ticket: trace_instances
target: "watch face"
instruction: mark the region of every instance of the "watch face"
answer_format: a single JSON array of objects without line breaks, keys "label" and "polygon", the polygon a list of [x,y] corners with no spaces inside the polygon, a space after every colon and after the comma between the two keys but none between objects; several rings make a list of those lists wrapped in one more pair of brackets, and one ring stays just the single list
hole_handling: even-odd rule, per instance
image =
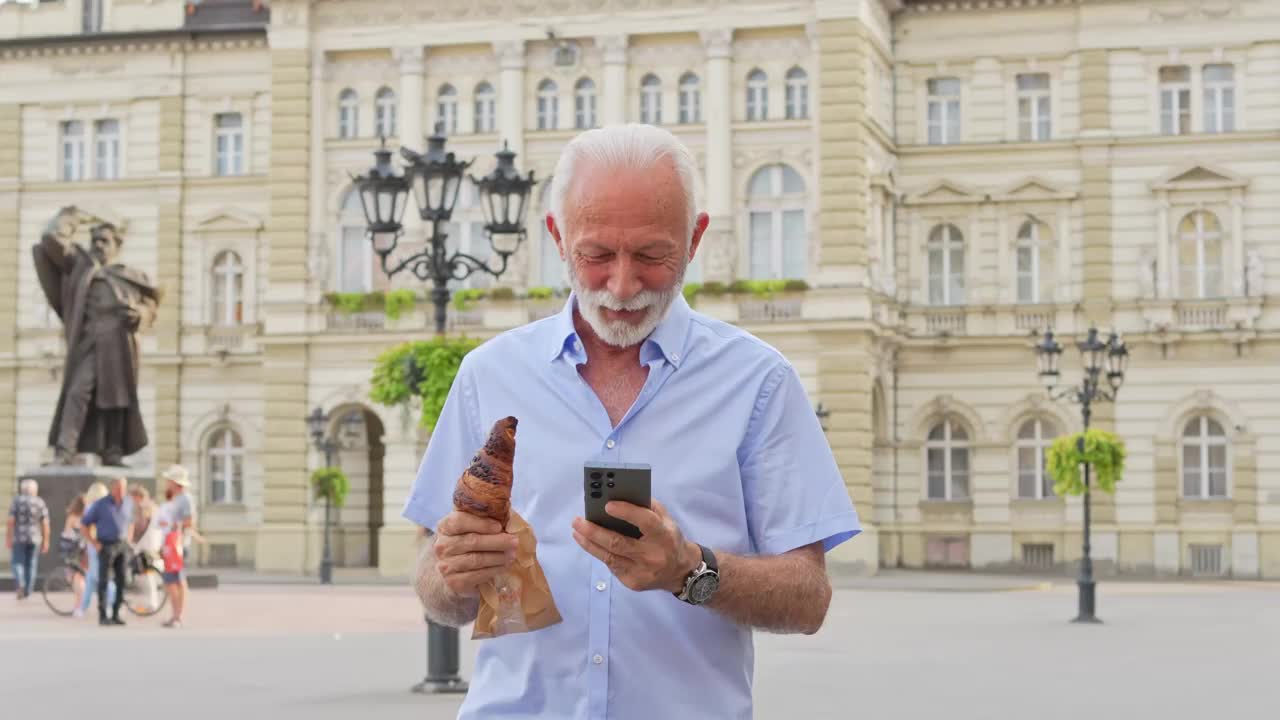
[{"label": "watch face", "polygon": [[707,574],[698,578],[694,583],[689,593],[689,598],[693,604],[701,604],[707,601],[718,588],[718,577],[713,574]]}]

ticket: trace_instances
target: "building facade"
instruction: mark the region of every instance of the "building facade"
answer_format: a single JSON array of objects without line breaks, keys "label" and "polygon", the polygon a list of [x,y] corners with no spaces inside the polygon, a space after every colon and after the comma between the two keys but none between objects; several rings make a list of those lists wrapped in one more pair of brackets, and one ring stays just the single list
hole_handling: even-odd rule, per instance
[{"label": "building facade", "polygon": [[[72,203],[128,226],[123,256],[169,289],[157,325],[145,337],[142,400],[154,444],[131,462],[143,468],[183,461],[197,476],[205,564],[306,572],[317,565],[321,511],[308,495],[308,472],[320,464],[303,420],[314,406],[328,411],[354,491],[335,532],[336,562],[400,575],[409,567],[414,530],[398,516],[425,442],[412,408],[383,408],[367,401],[370,364],[383,348],[430,333],[426,302],[394,320],[379,312],[341,313],[326,297],[416,286],[380,273],[349,178],[367,168],[380,137],[415,148],[436,127],[482,173],[503,141],[518,153],[517,164],[547,179],[563,144],[584,128],[629,121],[663,124],[692,148],[700,167],[699,194],[712,226],[686,281],[703,285],[696,308],[748,328],[791,358],[811,395],[868,531],[831,558],[855,566],[1065,567],[1079,556],[1081,503],[1056,497],[1042,470],[1045,445],[1080,426],[1078,408],[1050,402],[1034,377],[1033,334],[1047,327],[1072,340],[1092,325],[1122,331],[1134,356],[1117,404],[1099,407],[1094,420],[1127,440],[1127,470],[1115,497],[1095,497],[1095,552],[1103,571],[1280,577],[1280,425],[1280,312],[1271,306],[1280,277],[1280,7],[1264,0],[1006,0],[1002,2],[862,0],[581,0],[507,3],[314,0],[173,2],[67,0],[0,5],[0,252],[18,267],[0,280],[0,466],[16,471],[42,462],[62,354],[59,325],[42,300],[27,250],[56,209]],[[564,286],[563,267],[549,238],[534,230],[503,278],[458,284],[509,293],[451,309],[451,330],[482,338],[554,312],[562,301],[537,290]],[[475,197],[464,191],[449,231],[459,250],[488,253]],[[803,279],[810,289],[766,298],[706,291],[739,279]],[[538,185],[532,227],[546,205]]]}]

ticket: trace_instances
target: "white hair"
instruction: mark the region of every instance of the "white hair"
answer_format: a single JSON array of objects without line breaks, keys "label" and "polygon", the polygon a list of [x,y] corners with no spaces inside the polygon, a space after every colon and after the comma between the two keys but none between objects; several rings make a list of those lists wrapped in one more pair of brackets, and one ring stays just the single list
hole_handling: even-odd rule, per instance
[{"label": "white hair", "polygon": [[35,496],[38,492],[38,484],[36,480],[29,478],[21,480],[19,487],[22,494],[31,495]]},{"label": "white hair", "polygon": [[696,194],[696,162],[689,149],[669,131],[652,125],[632,123],[588,130],[578,135],[564,147],[554,171],[550,193],[550,210],[563,237],[565,230],[565,204],[574,172],[583,158],[600,168],[646,170],[665,159],[669,159],[674,165],[684,196],[687,219],[685,238],[686,250],[690,244],[698,213],[698,204]]}]

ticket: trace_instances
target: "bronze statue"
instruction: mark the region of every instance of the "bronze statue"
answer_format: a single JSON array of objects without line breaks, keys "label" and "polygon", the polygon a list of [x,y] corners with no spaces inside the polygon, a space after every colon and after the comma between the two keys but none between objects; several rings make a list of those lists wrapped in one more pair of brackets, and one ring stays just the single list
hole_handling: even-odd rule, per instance
[{"label": "bronze statue", "polygon": [[[116,262],[124,238],[115,226],[85,214],[74,207],[65,207],[50,221],[33,252],[38,279],[47,300],[62,321],[67,350],[62,375],[62,388],[48,438],[56,464],[70,464],[76,453],[96,453],[104,465],[122,465],[122,458],[147,446],[148,440],[138,401],[139,351],[136,333],[153,322],[162,293],[142,272]],[[92,222],[89,250],[72,241],[75,230],[83,222]]]}]

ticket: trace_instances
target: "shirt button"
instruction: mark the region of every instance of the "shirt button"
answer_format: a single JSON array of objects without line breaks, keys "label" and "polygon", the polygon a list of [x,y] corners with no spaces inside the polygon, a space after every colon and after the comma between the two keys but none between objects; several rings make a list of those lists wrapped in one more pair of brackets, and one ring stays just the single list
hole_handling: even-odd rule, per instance
[{"label": "shirt button", "polygon": [[607,448],[611,449],[615,447],[616,443],[614,439],[611,438],[607,440],[606,444]]},{"label": "shirt button", "polygon": [[582,350],[582,346],[580,342],[576,341],[575,341],[573,345],[575,351],[581,352]]},{"label": "shirt button", "polygon": [[680,355],[677,353],[673,353],[672,356],[672,360],[678,362],[680,359]]},{"label": "shirt button", "polygon": [[607,583],[603,581],[598,581],[595,586],[597,591],[604,591],[607,587]]},{"label": "shirt button", "polygon": [[604,659],[601,654],[597,654],[592,657],[592,662],[597,665],[603,664]]}]

